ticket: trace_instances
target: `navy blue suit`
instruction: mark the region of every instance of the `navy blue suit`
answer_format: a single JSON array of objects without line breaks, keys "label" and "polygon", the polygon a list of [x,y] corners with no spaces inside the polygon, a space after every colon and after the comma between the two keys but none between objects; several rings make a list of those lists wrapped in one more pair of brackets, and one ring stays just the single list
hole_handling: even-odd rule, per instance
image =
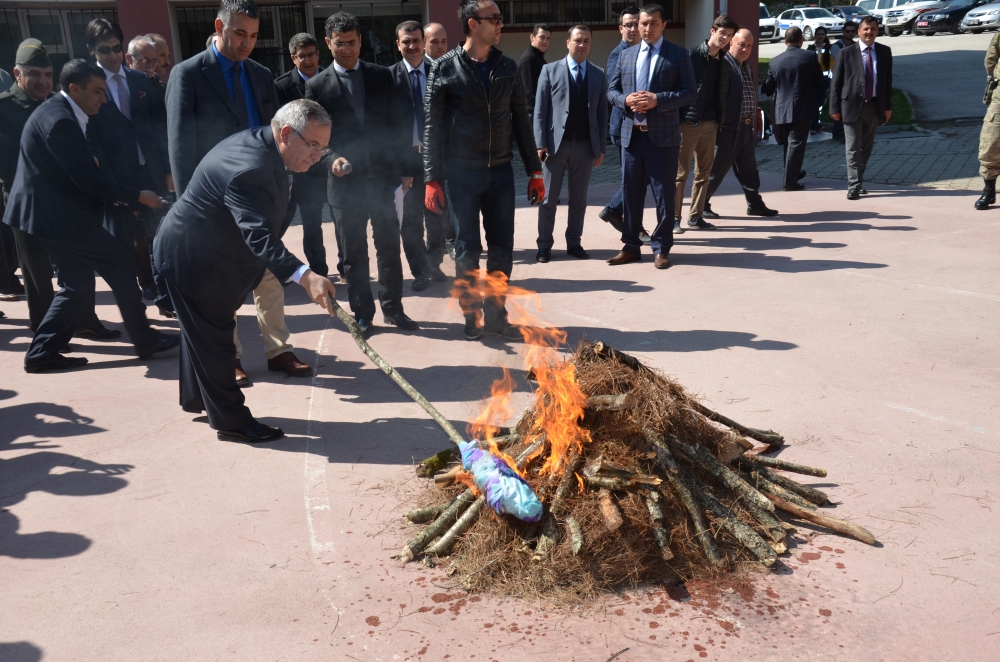
[{"label": "navy blue suit", "polygon": [[144,354],[158,343],[160,335],[149,327],[136,278],[130,250],[108,233],[103,224],[106,204],[138,205],[139,188],[114,181],[100,173],[92,150],[67,98],[59,93],[42,103],[27,121],[21,138],[18,168],[8,200],[3,222],[41,240],[55,268],[61,287],[40,324],[26,356],[26,361],[55,355],[66,345],[93,299],[95,270],[105,279],[113,291],[127,331],[139,354]]},{"label": "navy blue suit", "polygon": [[[621,127],[624,115],[623,111],[612,105],[610,116],[609,134],[612,142],[618,149],[620,163],[622,160],[621,135]],[[620,187],[615,193],[602,212],[614,218],[622,218],[624,214],[624,187]],[[609,80],[617,69],[621,53],[629,47],[628,43],[622,40],[609,55],[606,71]]]},{"label": "navy blue suit", "polygon": [[697,87],[688,50],[662,39],[654,69],[650,70],[648,90],[656,95],[657,105],[645,114],[646,130],[633,129],[634,114],[624,103],[628,95],[647,86],[643,84],[637,85],[637,62],[643,42],[624,51],[610,80],[608,100],[624,114],[621,132],[625,222],[625,230],[622,234],[623,252],[638,254],[642,251],[639,233],[641,229],[647,177],[657,204],[657,226],[650,236],[653,254],[667,255],[673,243],[673,216],[675,183],[680,140],[679,109],[697,98]]},{"label": "navy blue suit", "polygon": [[180,404],[185,411],[196,413],[206,410],[211,427],[218,430],[240,429],[254,422],[235,379],[233,367],[237,355],[232,335],[236,325],[234,314],[268,269],[282,283],[287,281],[303,263],[284,247],[281,238],[291,219],[289,175],[277,149],[270,126],[244,130],[222,141],[201,160],[182,196],[163,219],[154,242],[154,259],[157,270],[166,282],[181,329]]}]

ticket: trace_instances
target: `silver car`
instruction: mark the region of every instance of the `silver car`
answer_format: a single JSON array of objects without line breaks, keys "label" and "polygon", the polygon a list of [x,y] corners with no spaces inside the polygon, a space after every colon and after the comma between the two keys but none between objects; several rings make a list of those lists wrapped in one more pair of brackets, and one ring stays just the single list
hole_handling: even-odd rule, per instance
[{"label": "silver car", "polygon": [[962,31],[978,34],[987,29],[1000,29],[1000,3],[994,2],[972,9],[966,14],[961,23],[961,27]]}]

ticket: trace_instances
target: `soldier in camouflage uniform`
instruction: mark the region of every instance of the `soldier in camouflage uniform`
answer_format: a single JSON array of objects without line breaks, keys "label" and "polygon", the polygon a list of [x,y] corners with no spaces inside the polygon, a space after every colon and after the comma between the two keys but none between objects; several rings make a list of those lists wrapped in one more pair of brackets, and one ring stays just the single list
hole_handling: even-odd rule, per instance
[{"label": "soldier in camouflage uniform", "polygon": [[981,131],[979,151],[980,173],[984,180],[984,188],[981,196],[975,203],[976,210],[984,210],[996,202],[996,180],[1000,172],[1000,94],[994,93],[1000,74],[1000,31],[992,39],[986,54],[985,65],[988,76],[988,80],[984,103],[988,106]]}]

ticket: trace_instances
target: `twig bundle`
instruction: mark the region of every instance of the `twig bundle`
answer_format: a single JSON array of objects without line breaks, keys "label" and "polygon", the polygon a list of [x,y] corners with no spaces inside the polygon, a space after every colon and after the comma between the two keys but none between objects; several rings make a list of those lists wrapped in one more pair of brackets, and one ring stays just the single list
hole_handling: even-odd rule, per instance
[{"label": "twig bundle", "polygon": [[[405,560],[452,555],[452,568],[468,589],[573,603],[607,590],[636,586],[642,582],[715,577],[727,573],[772,566],[786,549],[786,530],[792,528],[775,517],[778,512],[827,527],[872,545],[875,536],[860,527],[818,512],[816,507],[830,503],[826,494],[779,474],[778,470],[825,476],[827,472],[746,452],[754,446],[746,437],[777,447],[784,443],[779,434],[746,427],[708,409],[687,395],[680,385],[651,370],[634,358],[600,343],[582,342],[573,357],[577,380],[588,402],[581,424],[591,439],[581,453],[565,458],[563,474],[542,474],[539,470],[549,459],[550,449],[530,407],[500,443],[524,471],[526,479],[547,507],[541,522],[528,524],[507,516],[499,517],[462,485],[442,490],[439,504],[408,513],[411,522],[432,522],[400,554]],[[436,469],[447,469],[447,456],[437,455],[429,463]]]}]

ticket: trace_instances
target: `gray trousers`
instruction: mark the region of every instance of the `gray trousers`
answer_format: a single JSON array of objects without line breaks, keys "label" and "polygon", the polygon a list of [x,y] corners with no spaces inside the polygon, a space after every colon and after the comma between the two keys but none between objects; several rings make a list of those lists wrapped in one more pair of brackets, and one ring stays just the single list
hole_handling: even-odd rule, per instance
[{"label": "gray trousers", "polygon": [[595,158],[590,140],[578,141],[564,139],[557,150],[542,163],[546,196],[538,210],[538,232],[537,245],[539,249],[551,249],[554,243],[553,235],[556,211],[558,205],[564,176],[568,173],[568,223],[565,235],[568,249],[580,246],[587,204],[587,195]]},{"label": "gray trousers", "polygon": [[863,184],[866,167],[872,151],[878,126],[884,119],[879,117],[877,105],[874,101],[863,103],[859,117],[855,122],[844,122],[844,128],[848,181],[848,189],[860,189]]}]

